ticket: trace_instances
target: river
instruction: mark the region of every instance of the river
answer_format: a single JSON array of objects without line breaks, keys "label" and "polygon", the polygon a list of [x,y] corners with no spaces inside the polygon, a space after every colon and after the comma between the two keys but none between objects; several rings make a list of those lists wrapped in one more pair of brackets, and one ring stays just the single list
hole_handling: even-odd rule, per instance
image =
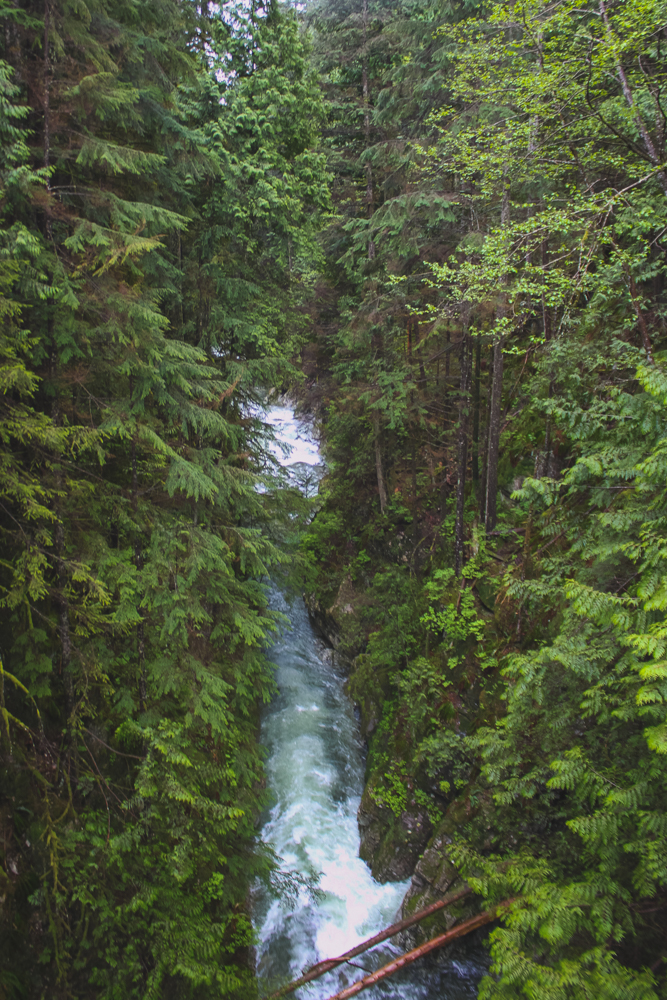
[{"label": "river", "polygon": [[[255,905],[255,922],[258,935],[257,968],[262,993],[298,975],[317,960],[338,955],[395,920],[409,882],[378,884],[358,855],[359,837],[356,817],[364,782],[364,750],[353,708],[343,689],[345,678],[330,651],[314,631],[302,601],[296,600],[291,605],[276,591],[271,604],[289,616],[291,629],[285,629],[270,651],[279,692],[262,715],[262,741],[267,749],[267,780],[272,802],[264,817],[260,836],[278,852],[286,869],[319,874],[320,899],[313,899],[303,891],[292,910],[285,900],[261,896]],[[423,962],[363,993],[367,1000],[385,998],[461,1000],[476,997],[480,968],[474,957],[471,961]],[[307,425],[298,421],[289,408],[274,406],[267,415],[280,441],[292,448],[288,456],[274,449],[283,464],[318,466],[320,459],[317,445]],[[327,998],[400,952],[389,943],[355,959],[358,967],[343,966],[296,993],[296,997]]]}]

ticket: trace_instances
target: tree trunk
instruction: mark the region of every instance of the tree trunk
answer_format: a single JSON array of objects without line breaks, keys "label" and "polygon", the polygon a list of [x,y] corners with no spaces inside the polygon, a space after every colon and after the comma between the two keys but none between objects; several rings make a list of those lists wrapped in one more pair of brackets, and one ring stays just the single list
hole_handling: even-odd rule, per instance
[{"label": "tree trunk", "polygon": [[[56,521],[54,535],[55,563],[58,585],[55,601],[58,612],[58,629],[61,646],[61,672],[66,705],[66,712],[68,721],[74,706],[74,690],[73,679],[69,669],[72,657],[72,644],[69,617],[69,604],[67,594],[67,568],[65,560],[65,542],[63,522],[61,517],[60,498],[64,491],[63,477],[57,455],[53,455],[55,467],[55,499],[54,510]],[[60,427],[62,423],[59,401],[57,398],[52,405],[51,417],[54,427]],[[55,350],[52,344],[50,363],[50,373],[53,380],[57,365]],[[47,325],[48,333],[52,333],[51,311],[49,310]]]},{"label": "tree trunk", "polygon": [[[50,104],[50,1],[45,0],[44,9],[43,58],[43,101],[44,111],[43,134],[43,145],[44,165],[47,171],[46,178],[46,191],[51,192],[51,182],[49,169],[51,165],[51,127]],[[45,203],[45,223],[44,230],[46,238],[49,242],[53,240],[50,196]]]},{"label": "tree trunk", "polygon": [[387,503],[387,496],[384,478],[382,456],[382,447],[379,412],[374,409],[372,418],[373,422],[376,466],[376,470],[381,510],[383,514]]},{"label": "tree trunk", "polygon": [[[44,115],[43,138],[44,165],[47,171],[50,166],[50,70],[49,58],[50,36],[50,9],[49,0],[45,0],[44,9],[43,64],[43,95]],[[48,191],[50,187],[50,180],[47,174],[46,186]]]},{"label": "tree trunk", "polygon": [[[145,637],[143,617],[140,606],[136,609],[142,620],[137,624],[137,652],[139,683],[139,699],[142,712],[147,709],[147,679],[145,661]],[[136,440],[133,440],[131,448],[132,477],[131,488],[131,503],[135,521],[138,509],[138,477],[136,447]],[[141,572],[143,568],[143,558],[138,527],[135,523],[134,559],[137,571]]]},{"label": "tree trunk", "polygon": [[298,979],[287,984],[265,999],[276,1000],[294,991],[303,985],[318,978],[352,958],[356,957],[373,947],[394,936],[444,908],[452,905],[469,895],[473,892],[468,886],[456,893],[436,901],[426,908],[388,927],[372,937],[367,939],[336,958],[322,960],[314,965]]},{"label": "tree trunk", "polygon": [[[64,557],[64,532],[62,522],[59,518],[54,534],[57,561],[58,583],[58,599],[57,597],[59,630],[61,645],[61,666],[66,705],[66,710],[68,721],[74,706],[74,694],[73,679],[69,668],[72,657],[72,646],[69,619],[69,605],[66,592],[67,582],[67,575]],[[61,476],[57,475],[56,488],[60,490]]]},{"label": "tree trunk", "polygon": [[456,503],[455,539],[455,574],[460,577],[465,560],[464,555],[464,520],[465,490],[468,450],[469,397],[471,366],[470,338],[464,327],[461,345],[461,367],[459,409],[458,460]]},{"label": "tree trunk", "polygon": [[[504,335],[501,329],[494,338],[493,353],[493,373],[488,433],[488,449],[486,485],[485,526],[487,532],[494,530],[497,520],[497,501],[499,448],[501,425],[503,378],[503,353]],[[508,226],[510,219],[509,181],[505,170],[503,179],[501,226]],[[504,301],[499,309],[498,315],[501,320],[507,315],[507,296],[504,292]],[[508,279],[505,274],[502,284],[506,287]]]},{"label": "tree trunk", "polygon": [[[55,600],[58,614],[58,629],[61,647],[61,672],[65,703],[66,718],[62,751],[64,758],[64,766],[71,789],[76,786],[76,774],[72,774],[72,761],[75,751],[75,742],[70,721],[75,708],[74,680],[70,667],[72,659],[72,641],[69,617],[69,603],[67,595],[67,573],[64,531],[59,504],[56,500],[55,513],[57,518],[54,536],[58,588]],[[60,495],[63,490],[62,472],[57,470],[55,480],[56,495]],[[53,409],[52,418],[55,425],[60,426],[59,409],[56,401]]]},{"label": "tree trunk", "polygon": [[497,521],[497,500],[499,447],[501,423],[501,411],[503,380],[503,355],[502,350],[504,339],[503,335],[497,335],[494,342],[493,351],[493,374],[491,388],[491,398],[488,429],[488,451],[486,467],[486,484],[485,527],[487,532],[493,531]]},{"label": "tree trunk", "polygon": [[[543,327],[544,336],[546,344],[550,342],[552,335],[551,309],[547,306],[545,296],[543,292],[542,297]],[[548,237],[542,241],[541,251],[542,259],[542,265],[543,273],[546,275],[549,259],[549,252]]]},{"label": "tree trunk", "polygon": [[478,335],[475,342],[475,366],[473,388],[473,422],[472,445],[472,481],[476,489],[478,489],[479,479],[479,443],[480,421],[480,388],[481,366],[481,340]]},{"label": "tree trunk", "polygon": [[491,357],[489,376],[489,383],[485,411],[485,417],[481,448],[482,463],[481,464],[481,473],[479,495],[479,512],[480,520],[485,524],[486,508],[486,491],[488,459],[488,443],[492,393],[493,371],[493,362]]},{"label": "tree trunk", "polygon": [[628,283],[628,288],[640,331],[643,346],[646,353],[647,362],[650,366],[654,366],[653,346],[644,315],[641,306],[641,299],[637,289],[635,280],[626,264],[624,269]]},{"label": "tree trunk", "polygon": [[489,923],[498,918],[499,912],[503,907],[507,906],[510,900],[499,906],[475,916],[420,946],[400,956],[386,965],[328,998],[328,1000],[346,1000],[396,972],[432,951]]},{"label": "tree trunk", "polygon": [[449,452],[448,429],[447,425],[449,412],[448,402],[450,367],[450,352],[449,348],[450,340],[450,332],[448,328],[446,334],[445,365],[444,393],[442,393],[443,405],[443,436],[444,440],[443,457],[443,470],[441,486],[441,506],[443,517],[444,517],[445,506],[449,498],[450,493],[449,472]]},{"label": "tree trunk", "polygon": [[416,453],[416,449],[413,435],[411,447],[411,471],[412,481],[413,503],[413,543],[415,550],[419,540],[418,513],[417,477]]},{"label": "tree trunk", "polygon": [[[661,160],[635,101],[621,60],[617,53],[618,47],[609,19],[605,0],[599,0],[599,9],[608,39],[615,57],[617,73],[626,101],[634,116],[637,126],[642,137],[647,154],[654,167],[660,167]],[[657,175],[662,185],[664,192],[667,196],[667,176],[663,169],[658,169]]]},{"label": "tree trunk", "polygon": [[[364,110],[364,142],[365,150],[370,149],[370,90],[368,74],[367,30],[368,26],[368,0],[363,0],[363,41],[362,64],[362,91]],[[372,166],[371,162],[367,159],[365,167],[367,185],[366,190],[367,213],[369,220],[372,216],[374,197]],[[375,259],[375,245],[373,240],[369,238],[368,247],[368,260]]]}]

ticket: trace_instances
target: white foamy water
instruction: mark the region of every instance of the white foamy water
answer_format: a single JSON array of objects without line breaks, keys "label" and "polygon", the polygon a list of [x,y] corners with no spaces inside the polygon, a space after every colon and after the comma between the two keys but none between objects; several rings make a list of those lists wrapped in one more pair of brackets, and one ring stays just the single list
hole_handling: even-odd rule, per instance
[{"label": "white foamy water", "polygon": [[[270,446],[270,450],[281,463],[288,465],[301,462],[312,465],[319,465],[321,461],[318,445],[312,434],[311,430],[306,422],[297,420],[293,412],[290,408],[282,406],[274,406],[269,409],[265,421],[275,429],[278,440]],[[281,445],[289,447],[289,451],[287,455]]]},{"label": "white foamy water", "polygon": [[[393,921],[409,883],[381,885],[374,881],[366,864],[358,857],[359,839],[356,815],[363,785],[363,762],[356,720],[343,690],[343,679],[331,664],[331,655],[316,637],[301,603],[290,607],[277,595],[273,606],[289,614],[293,626],[274,647],[270,655],[278,667],[276,678],[280,693],[264,715],[261,738],[269,750],[267,773],[269,787],[276,799],[262,830],[262,838],[273,845],[288,870],[321,873],[319,886],[325,897],[315,903],[303,894],[292,912],[283,900],[265,901],[261,915],[258,971],[264,979],[296,978],[304,968],[320,959],[338,955]],[[331,973],[308,990],[311,997],[328,997],[341,976]],[[357,970],[349,969],[341,975],[345,983]]]},{"label": "white foamy water", "polygon": [[[314,901],[303,892],[292,911],[285,900],[263,897],[257,901],[254,918],[258,933],[257,966],[262,994],[301,974],[305,968],[322,959],[339,955],[394,921],[409,882],[378,884],[359,855],[359,835],[356,816],[364,783],[363,747],[351,704],[344,692],[344,676],[336,667],[331,654],[313,630],[302,601],[290,605],[276,592],[271,605],[289,616],[291,624],[269,652],[277,667],[276,680],[280,692],[263,713],[262,740],[267,749],[267,784],[274,803],[268,811],[260,834],[264,841],[271,844],[283,860],[283,868],[306,874],[319,873],[323,898]],[[479,965],[460,961],[436,968],[429,964],[385,981],[363,995],[371,1000],[381,997],[414,1000],[475,997]],[[272,449],[283,465],[301,463],[316,466],[321,462],[317,445],[306,424],[297,420],[289,408],[277,406],[270,409],[267,420],[276,428],[280,441],[290,445],[292,451],[286,456],[276,443]],[[363,969],[376,969],[399,951],[389,943],[354,960],[361,968],[344,965],[296,992],[297,999],[308,997],[321,1000],[364,975]]]}]

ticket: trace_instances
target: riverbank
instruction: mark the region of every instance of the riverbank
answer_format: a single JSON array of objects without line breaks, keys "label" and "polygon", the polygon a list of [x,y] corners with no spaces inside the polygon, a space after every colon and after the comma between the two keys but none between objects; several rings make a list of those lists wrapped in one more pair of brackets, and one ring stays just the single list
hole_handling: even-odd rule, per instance
[{"label": "riverbank", "polygon": [[[365,767],[363,791],[357,812],[359,836],[359,853],[378,882],[408,883],[400,908],[401,918],[409,916],[448,894],[455,892],[465,884],[451,860],[447,849],[462,819],[453,808],[435,825],[427,807],[418,801],[419,796],[406,796],[401,812],[374,796],[374,790],[383,777],[372,764]],[[354,608],[344,597],[353,598],[353,588],[341,586],[344,596],[327,609],[323,608],[312,594],[304,596],[304,603],[314,628],[330,649],[332,657],[345,677],[345,690],[353,702],[367,761],[383,710],[383,699],[365,696],[363,652],[350,658],[350,647],[346,641],[347,616],[355,616]],[[479,906],[475,899],[468,899],[439,913],[401,934],[396,943],[406,948],[414,947],[447,930],[457,922],[478,912]],[[450,949],[457,956],[473,952],[480,965],[480,943],[487,932],[480,932],[473,943],[460,941]],[[430,960],[437,964],[438,958]]]}]

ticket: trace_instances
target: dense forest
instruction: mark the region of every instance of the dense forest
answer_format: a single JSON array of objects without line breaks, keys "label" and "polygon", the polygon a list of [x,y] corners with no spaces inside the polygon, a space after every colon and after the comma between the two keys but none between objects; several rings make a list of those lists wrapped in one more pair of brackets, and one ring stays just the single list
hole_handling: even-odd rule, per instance
[{"label": "dense forest", "polygon": [[[316,0],[294,5],[156,0],[3,0],[0,46],[0,907],[0,998],[256,997],[250,889],[259,880],[294,894],[300,882],[257,837],[256,820],[266,800],[259,714],[275,688],[266,644],[281,622],[267,602],[267,578],[300,592],[344,663],[368,748],[360,848],[378,880],[408,878],[425,860],[475,889],[473,910],[512,900],[488,938],[492,966],[479,985],[480,998],[651,1000],[667,996],[667,331],[667,97],[667,7],[662,0]],[[270,390],[289,391],[319,426],[328,470],[315,501],[302,496],[272,456],[263,406]]]}]

